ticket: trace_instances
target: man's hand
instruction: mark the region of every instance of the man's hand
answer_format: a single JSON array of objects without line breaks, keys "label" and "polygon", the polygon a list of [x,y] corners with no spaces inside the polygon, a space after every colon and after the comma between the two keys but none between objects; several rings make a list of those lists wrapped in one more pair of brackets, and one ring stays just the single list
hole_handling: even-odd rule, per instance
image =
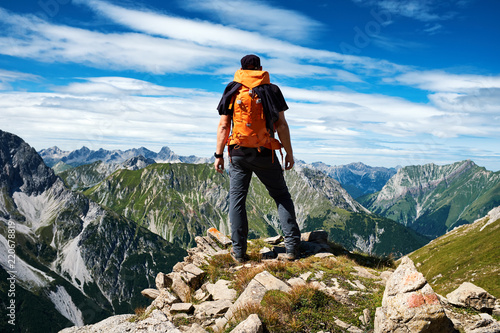
[{"label": "man's hand", "polygon": [[216,158],[214,164],[214,166],[217,172],[222,174],[224,171],[224,159],[222,158]]},{"label": "man's hand", "polygon": [[293,155],[286,154],[284,164],[285,170],[291,170],[294,165],[294,160]]}]

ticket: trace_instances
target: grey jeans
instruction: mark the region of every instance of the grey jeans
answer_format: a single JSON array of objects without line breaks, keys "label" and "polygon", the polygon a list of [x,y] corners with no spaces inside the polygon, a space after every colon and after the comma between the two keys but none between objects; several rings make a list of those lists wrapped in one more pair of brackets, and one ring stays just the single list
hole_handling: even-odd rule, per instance
[{"label": "grey jeans", "polygon": [[270,195],[276,203],[281,226],[285,239],[285,244],[287,252],[294,252],[298,250],[300,242],[300,230],[296,220],[294,205],[284,179],[283,171],[276,155],[272,158],[271,154],[259,154],[256,149],[250,148],[245,148],[245,156],[232,156],[230,166],[230,198],[229,215],[231,227],[231,237],[233,245],[233,251],[237,257],[243,257],[247,250],[248,222],[246,208],[246,200],[251,179],[254,172],[267,189]]}]

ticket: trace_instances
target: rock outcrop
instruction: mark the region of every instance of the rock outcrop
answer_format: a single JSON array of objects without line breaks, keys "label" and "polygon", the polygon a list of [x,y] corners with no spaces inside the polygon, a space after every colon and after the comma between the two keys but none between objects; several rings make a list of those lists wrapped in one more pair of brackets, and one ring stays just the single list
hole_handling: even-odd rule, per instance
[{"label": "rock outcrop", "polygon": [[[472,315],[453,312],[454,306],[445,298],[436,294],[423,276],[408,257],[404,257],[396,271],[377,271],[368,267],[356,266],[350,267],[347,275],[333,277],[321,270],[304,271],[288,279],[280,279],[265,268],[272,264],[283,265],[284,259],[279,255],[282,251],[279,237],[267,239],[271,248],[264,251],[267,255],[243,265],[233,262],[228,269],[234,273],[244,269],[257,271],[238,296],[233,282],[222,277],[213,283],[207,281],[205,269],[209,271],[211,260],[219,256],[220,260],[230,260],[227,238],[215,230],[211,230],[205,237],[197,237],[197,247],[188,250],[189,255],[173,267],[172,273],[159,272],[156,278],[156,289],[145,289],[143,295],[149,298],[155,298],[143,314],[111,317],[93,326],[66,329],[61,333],[134,332],[202,333],[221,332],[243,333],[278,332],[267,328],[257,313],[269,291],[291,295],[298,288],[311,287],[359,314],[349,321],[331,314],[326,324],[331,330],[355,333],[372,332],[379,333],[415,333],[419,332],[432,333],[462,332],[469,333],[483,333],[500,332],[500,324],[489,314]],[[344,269],[343,259],[333,254],[334,250],[325,241],[328,235],[323,231],[302,234],[301,259],[304,263],[308,260],[329,267]],[[374,309],[356,309],[356,296],[366,297],[375,292],[381,292],[382,285],[386,285],[382,305],[373,317]],[[300,267],[301,263],[284,263]],[[344,252],[346,256],[356,257],[356,255]]]},{"label": "rock outcrop", "polygon": [[382,307],[377,308],[375,319],[375,333],[392,332],[415,332],[438,333],[457,332],[449,318],[446,315],[444,309],[439,300],[438,296],[427,282],[425,278],[416,268],[412,261],[408,257],[404,257],[400,265],[396,270],[387,283],[382,303]]}]

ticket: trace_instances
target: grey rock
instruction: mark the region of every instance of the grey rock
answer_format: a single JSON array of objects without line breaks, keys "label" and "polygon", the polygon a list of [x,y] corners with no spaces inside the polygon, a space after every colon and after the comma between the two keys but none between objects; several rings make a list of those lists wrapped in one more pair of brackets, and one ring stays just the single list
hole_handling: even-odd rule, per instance
[{"label": "grey rock", "polygon": [[263,271],[255,276],[254,279],[258,282],[262,284],[266,289],[267,290],[280,290],[286,292],[290,291],[290,286],[286,284],[286,283],[275,277],[268,272],[267,271]]},{"label": "grey rock", "polygon": [[243,321],[234,328],[231,332],[232,333],[262,333],[263,331],[263,325],[261,321],[257,315],[255,314],[251,314],[247,319]]},{"label": "grey rock", "polygon": [[191,313],[194,309],[193,304],[191,303],[176,303],[171,305],[170,312],[171,314],[184,313]]},{"label": "grey rock", "polygon": [[224,280],[220,280],[213,284],[207,284],[206,286],[207,292],[211,294],[213,299],[213,300],[217,301],[218,300],[230,300],[231,302],[235,300],[237,295],[237,293],[235,289],[229,288],[231,281]]},{"label": "grey rock", "polygon": [[204,302],[198,305],[195,305],[195,310],[194,314],[198,317],[212,317],[221,316],[225,314],[232,305],[232,302],[228,300],[220,300],[216,301],[212,301]]},{"label": "grey rock", "polygon": [[125,332],[136,333],[143,332],[160,333],[181,333],[167,318],[160,310],[154,310],[149,317],[141,321],[135,322],[130,322],[129,319],[134,315],[121,315],[110,317],[98,323],[81,327],[74,327],[65,329],[59,332],[62,333],[121,333]]},{"label": "grey rock", "polygon": [[208,237],[212,238],[215,241],[224,249],[227,249],[232,243],[230,239],[215,228],[210,228],[207,232]]},{"label": "grey rock", "polygon": [[375,318],[375,333],[389,332],[410,332],[415,333],[419,332],[436,333],[456,332],[452,323],[446,315],[437,295],[434,292],[422,274],[416,270],[414,263],[407,257],[403,257],[400,265],[396,270],[387,283],[382,302],[382,307],[377,308]]},{"label": "grey rock", "polygon": [[148,288],[149,289],[145,289],[142,291],[141,292],[142,295],[153,300],[154,300],[160,295],[160,291],[156,289]]},{"label": "grey rock", "polygon": [[450,303],[457,306],[466,307],[470,307],[475,309],[479,311],[490,311],[495,308],[495,304],[496,298],[488,293],[487,291],[469,282],[464,282],[455,290],[447,295],[446,297]]},{"label": "grey rock", "polygon": [[279,235],[273,237],[271,237],[264,239],[264,243],[265,242],[272,245],[276,245],[280,244],[283,240],[284,239],[283,236]]},{"label": "grey rock", "polygon": [[322,230],[318,230],[314,231],[308,232],[301,234],[301,241],[306,242],[327,243],[328,239],[328,234],[326,231]]},{"label": "grey rock", "polygon": [[188,302],[189,299],[191,295],[191,289],[187,283],[185,282],[180,273],[169,273],[169,275],[172,279],[172,284],[171,288],[174,293],[180,298],[182,302]]}]

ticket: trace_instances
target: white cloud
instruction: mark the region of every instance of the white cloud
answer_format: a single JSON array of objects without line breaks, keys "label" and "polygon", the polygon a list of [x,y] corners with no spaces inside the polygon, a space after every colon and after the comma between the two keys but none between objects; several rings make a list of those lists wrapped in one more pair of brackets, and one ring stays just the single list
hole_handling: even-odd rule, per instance
[{"label": "white cloud", "polygon": [[[425,22],[451,19],[455,16],[455,12],[452,10],[447,10],[444,12],[437,12],[442,10],[443,5],[441,1],[437,0],[353,0],[354,2],[368,6],[376,6],[389,12],[394,15],[398,15]],[[463,1],[452,0],[443,7],[454,6],[464,2]]]},{"label": "white cloud", "polygon": [[0,69],[0,90],[8,90],[12,89],[11,85],[10,84],[11,82],[24,81],[38,81],[41,79],[39,76],[27,73],[24,73],[16,71],[11,71]]},{"label": "white cloud", "polygon": [[414,86],[420,89],[436,92],[468,92],[479,89],[500,88],[500,76],[487,76],[467,74],[452,74],[441,71],[416,71],[414,72],[409,72],[398,76],[393,79],[387,79],[386,82],[395,82],[400,84]]},{"label": "white cloud", "polygon": [[321,23],[310,18],[299,12],[281,8],[274,7],[263,1],[253,0],[214,0],[210,1],[198,0],[186,0],[184,1],[179,1],[180,5],[189,10],[196,11],[208,12],[225,24],[241,28],[245,30],[259,31],[271,36],[297,41],[307,39],[315,32],[322,27]]}]

